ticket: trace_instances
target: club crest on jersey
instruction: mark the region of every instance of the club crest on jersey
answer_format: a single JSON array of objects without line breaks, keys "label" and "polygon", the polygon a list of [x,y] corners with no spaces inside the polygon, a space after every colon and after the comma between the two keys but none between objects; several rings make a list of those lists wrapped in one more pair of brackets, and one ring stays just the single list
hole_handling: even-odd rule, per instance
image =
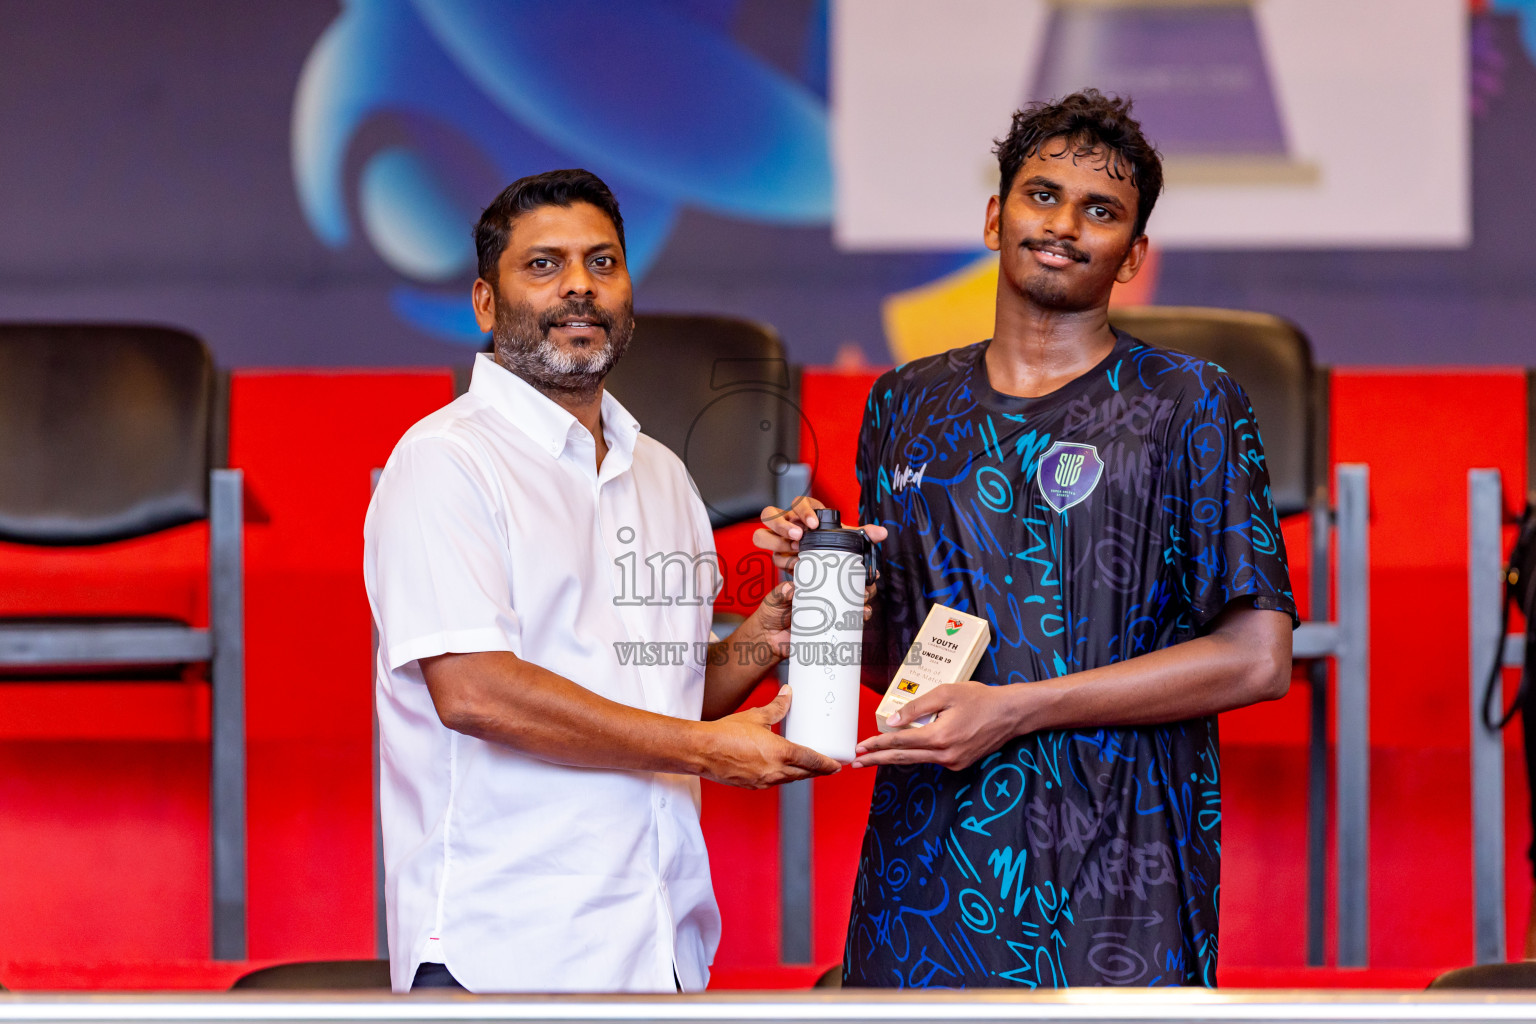
[{"label": "club crest on jersey", "polygon": [[1038,460],[1036,477],[1038,486],[1047,503],[1059,513],[1083,501],[1093,492],[1103,475],[1104,464],[1095,447],[1087,444],[1058,441]]}]

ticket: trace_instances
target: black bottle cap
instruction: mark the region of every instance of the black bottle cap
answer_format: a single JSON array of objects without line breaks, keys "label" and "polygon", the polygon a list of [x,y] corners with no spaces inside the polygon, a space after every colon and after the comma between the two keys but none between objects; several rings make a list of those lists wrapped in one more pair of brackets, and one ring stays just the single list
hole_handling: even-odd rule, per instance
[{"label": "black bottle cap", "polygon": [[818,550],[836,550],[865,555],[872,546],[863,530],[842,528],[839,511],[829,509],[817,509],[818,528],[804,529],[799,543],[801,551]]}]

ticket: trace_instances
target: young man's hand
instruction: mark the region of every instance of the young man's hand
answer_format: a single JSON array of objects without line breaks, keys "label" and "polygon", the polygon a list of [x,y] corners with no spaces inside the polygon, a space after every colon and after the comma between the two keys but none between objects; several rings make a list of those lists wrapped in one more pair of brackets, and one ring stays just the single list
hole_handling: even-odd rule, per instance
[{"label": "young man's hand", "polygon": [[[807,529],[816,529],[819,524],[815,510],[826,507],[815,499],[803,496],[794,501],[789,509],[766,506],[760,516],[764,526],[754,533],[753,542],[756,547],[771,552],[774,565],[782,570],[791,571],[798,557],[799,541]],[[792,595],[792,585],[779,585],[757,610],[765,627],[775,624],[783,631],[782,644],[775,647],[785,657],[788,653],[790,610],[788,600]],[[862,530],[873,544],[886,540],[888,530],[875,524],[854,527]],[[871,616],[871,603],[875,590],[875,582],[872,578],[865,584],[863,619],[867,622]],[[770,602],[781,589],[786,602],[781,606],[770,607]]]},{"label": "young man's hand", "polygon": [[892,764],[936,763],[950,770],[962,770],[997,750],[1020,733],[1018,698],[1026,696],[1023,686],[996,687],[973,681],[939,686],[905,704],[891,718],[890,724],[902,727],[932,714],[933,719],[927,724],[875,735],[859,743],[853,768]]},{"label": "young man's hand", "polygon": [[740,787],[758,789],[836,772],[842,767],[837,761],[810,749],[793,743],[772,731],[772,726],[782,720],[790,707],[791,695],[789,686],[784,686],[772,702],[701,725],[707,732],[704,742],[704,762],[698,774],[717,782]]},{"label": "young man's hand", "polygon": [[[791,570],[796,560],[800,541],[807,529],[816,529],[819,524],[815,510],[826,507],[814,498],[803,496],[796,499],[788,510],[767,505],[761,514],[762,527],[755,532],[753,540],[755,546],[771,552],[774,564],[781,570]],[[886,539],[888,531],[883,527],[876,525],[866,525],[861,527],[847,526],[863,530],[872,542],[878,543]]]}]

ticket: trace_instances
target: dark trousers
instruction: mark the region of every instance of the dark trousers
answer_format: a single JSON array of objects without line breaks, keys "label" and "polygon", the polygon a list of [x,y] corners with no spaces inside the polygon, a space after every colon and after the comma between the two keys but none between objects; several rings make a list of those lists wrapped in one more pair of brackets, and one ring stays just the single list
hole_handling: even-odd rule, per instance
[{"label": "dark trousers", "polygon": [[455,979],[444,964],[438,963],[421,963],[415,975],[411,987],[412,991],[423,989],[454,989],[463,990],[464,986]]}]

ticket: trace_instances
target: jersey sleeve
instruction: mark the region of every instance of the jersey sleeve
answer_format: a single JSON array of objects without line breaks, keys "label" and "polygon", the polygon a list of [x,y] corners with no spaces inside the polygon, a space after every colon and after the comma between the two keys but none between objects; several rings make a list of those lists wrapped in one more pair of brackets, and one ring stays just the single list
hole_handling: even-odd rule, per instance
[{"label": "jersey sleeve", "polygon": [[367,543],[373,597],[388,663],[392,670],[411,661],[442,654],[493,651],[521,652],[519,621],[513,606],[504,525],[497,513],[490,484],[466,448],[443,438],[429,437],[407,442],[398,449],[381,477],[375,497]]},{"label": "jersey sleeve", "polygon": [[889,374],[875,380],[868,397],[858,437],[855,461],[855,474],[860,490],[858,513],[860,524],[874,524],[879,522],[878,478],[880,457],[879,440],[889,431],[888,412],[890,385]]},{"label": "jersey sleeve", "polygon": [[1171,461],[1186,474],[1170,524],[1169,548],[1185,555],[1181,586],[1196,627],[1203,630],[1232,601],[1244,599],[1255,608],[1282,611],[1298,622],[1278,517],[1273,504],[1261,438],[1252,406],[1238,383],[1225,373],[1217,373],[1202,397],[1197,399],[1192,415],[1183,420]]}]

